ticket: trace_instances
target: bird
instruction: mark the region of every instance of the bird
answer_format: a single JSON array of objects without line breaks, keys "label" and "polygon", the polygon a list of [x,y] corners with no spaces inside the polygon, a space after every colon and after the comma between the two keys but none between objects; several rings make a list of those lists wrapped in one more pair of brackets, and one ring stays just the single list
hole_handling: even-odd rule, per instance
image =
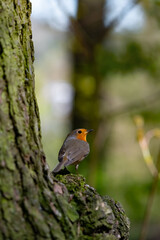
[{"label": "bird", "polygon": [[57,173],[64,167],[66,167],[70,165],[75,165],[76,172],[77,170],[78,172],[79,163],[89,154],[90,150],[90,148],[86,138],[88,133],[92,132],[94,130],[92,129],[88,129],[80,128],[72,131],[68,134],[63,143],[62,147],[61,147],[58,155],[58,159],[59,163],[57,165],[53,170],[52,173]]}]

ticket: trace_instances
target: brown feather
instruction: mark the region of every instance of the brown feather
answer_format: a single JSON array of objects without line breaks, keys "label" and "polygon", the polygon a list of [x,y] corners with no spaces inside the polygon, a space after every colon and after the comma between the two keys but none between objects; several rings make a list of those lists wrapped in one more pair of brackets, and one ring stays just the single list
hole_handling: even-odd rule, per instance
[{"label": "brown feather", "polygon": [[89,148],[89,144],[86,142],[78,139],[74,140],[76,139],[72,140],[70,140],[66,142],[65,146],[66,150],[65,155],[67,159],[66,160],[64,164],[64,166],[66,166],[76,163],[77,161],[79,162],[84,159],[84,157],[88,155],[90,150]]}]

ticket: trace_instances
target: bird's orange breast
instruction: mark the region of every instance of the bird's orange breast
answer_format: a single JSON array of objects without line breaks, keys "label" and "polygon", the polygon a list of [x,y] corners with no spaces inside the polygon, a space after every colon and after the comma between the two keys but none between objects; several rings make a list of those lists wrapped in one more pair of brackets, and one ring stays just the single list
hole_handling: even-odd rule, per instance
[{"label": "bird's orange breast", "polygon": [[77,137],[77,139],[85,141],[87,141],[86,138],[86,134],[84,133],[80,134],[78,134]]}]

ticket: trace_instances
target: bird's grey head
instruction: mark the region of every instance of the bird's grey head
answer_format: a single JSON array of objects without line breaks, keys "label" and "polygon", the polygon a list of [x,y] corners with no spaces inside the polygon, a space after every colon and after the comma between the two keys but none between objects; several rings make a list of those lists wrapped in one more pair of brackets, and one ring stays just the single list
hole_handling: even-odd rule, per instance
[{"label": "bird's grey head", "polygon": [[89,132],[93,131],[93,129],[89,129],[89,130],[82,128],[77,129],[73,130],[69,135],[68,133],[67,139],[77,139],[81,140],[86,141],[86,137]]}]

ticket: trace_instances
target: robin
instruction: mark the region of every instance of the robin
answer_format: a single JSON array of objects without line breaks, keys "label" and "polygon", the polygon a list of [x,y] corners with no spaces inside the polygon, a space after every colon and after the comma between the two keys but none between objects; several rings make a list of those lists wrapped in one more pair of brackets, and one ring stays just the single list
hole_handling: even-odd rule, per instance
[{"label": "robin", "polygon": [[75,165],[75,169],[78,170],[79,164],[89,153],[90,151],[89,145],[86,139],[87,135],[90,132],[94,130],[92,129],[89,130],[85,129],[76,129],[67,135],[67,136],[60,150],[58,155],[58,159],[59,163],[58,164],[53,171],[53,173],[57,173],[58,172],[64,167],[71,165]]}]

